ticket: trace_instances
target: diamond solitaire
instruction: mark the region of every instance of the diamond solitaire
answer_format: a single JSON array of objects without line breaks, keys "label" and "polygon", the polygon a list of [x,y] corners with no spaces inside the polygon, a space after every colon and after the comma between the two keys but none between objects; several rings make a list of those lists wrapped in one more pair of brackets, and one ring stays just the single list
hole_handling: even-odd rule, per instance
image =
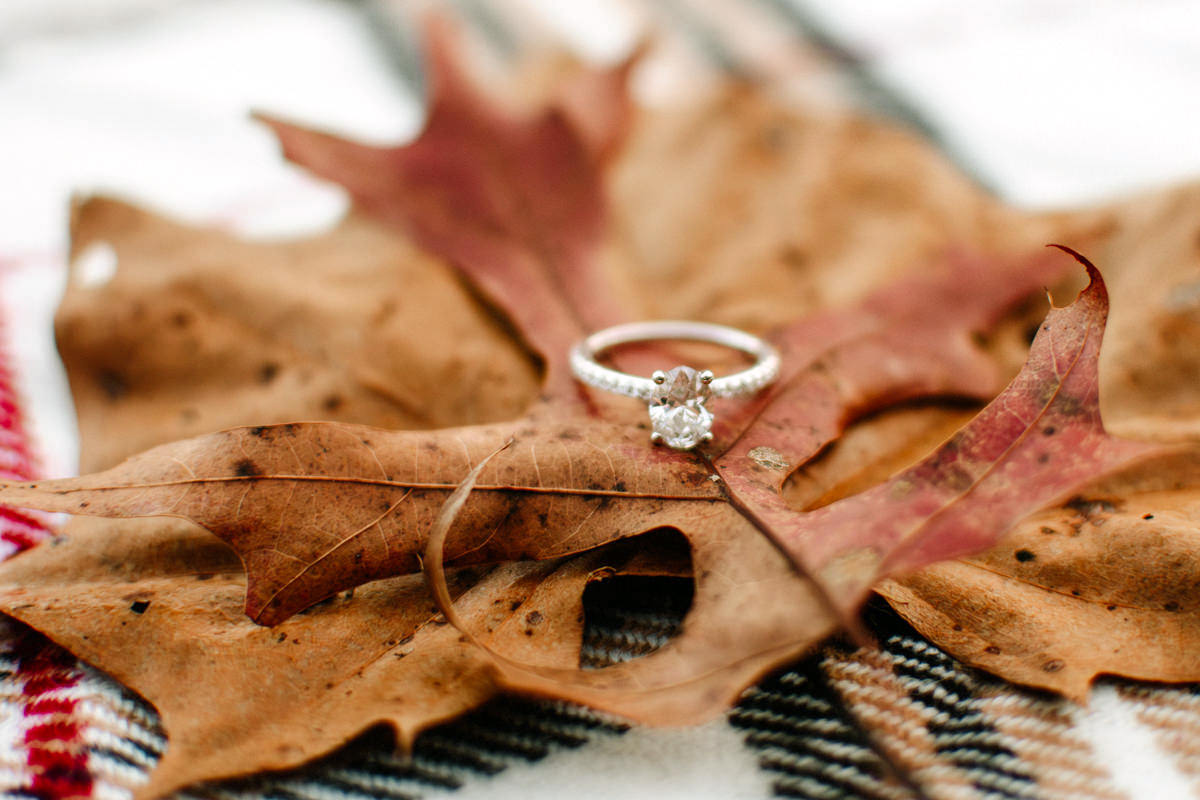
[{"label": "diamond solitaire", "polygon": [[[653,429],[650,440],[686,451],[712,438],[713,413],[706,406],[711,397],[735,397],[755,394],[775,380],[779,373],[780,359],[776,349],[763,340],[734,328],[706,323],[679,321],[664,321],[627,324],[606,329],[589,336],[574,347],[570,355],[571,368],[579,381],[594,387],[647,401]],[[661,339],[704,341],[736,349],[755,357],[755,364],[746,370],[716,379],[711,371],[682,366],[656,371],[651,378],[635,376],[602,366],[596,360],[596,355],[617,345]]]},{"label": "diamond solitaire", "polygon": [[657,385],[650,400],[649,415],[653,425],[652,441],[664,443],[676,449],[690,449],[702,442],[712,438],[711,430],[713,415],[704,405],[711,395],[709,385],[714,378],[710,371],[699,372],[687,366],[678,366],[666,372],[658,371],[651,378]]}]

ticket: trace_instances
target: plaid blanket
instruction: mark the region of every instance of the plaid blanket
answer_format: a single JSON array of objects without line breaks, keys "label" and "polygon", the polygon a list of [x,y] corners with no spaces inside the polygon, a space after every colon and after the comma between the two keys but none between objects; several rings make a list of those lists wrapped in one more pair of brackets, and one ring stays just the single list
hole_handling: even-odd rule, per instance
[{"label": "plaid blanket", "polygon": [[[753,687],[713,730],[716,747],[746,748],[737,762],[759,772],[740,795],[818,798],[985,797],[1039,798],[1200,797],[1200,688],[1104,681],[1094,690],[1089,708],[1005,684],[953,661],[880,606],[868,612],[879,646],[858,650],[835,643]],[[0,244],[0,307],[27,304],[23,291],[4,280],[13,253],[59,264],[60,220],[67,191],[90,181],[148,195],[175,212],[208,213],[215,198],[256,197],[272,208],[281,196],[302,207],[309,221],[337,215],[325,198],[261,152],[257,139],[225,122],[242,110],[228,99],[278,80],[276,69],[259,74],[245,65],[288,63],[305,90],[266,96],[295,115],[391,133],[416,122],[419,104],[399,102],[362,55],[364,34],[337,16],[337,4],[307,3],[302,10],[265,3],[230,26],[218,4],[196,4],[188,23],[167,22],[198,53],[241,40],[258,61],[228,61],[204,91],[179,100],[182,73],[165,70],[153,35],[112,36],[90,53],[92,83],[75,84],[76,54],[61,68],[35,48],[6,50],[4,174],[11,188],[0,200],[8,227]],[[1077,1],[989,3],[986,15],[970,4],[841,1],[811,4],[860,60],[904,90],[1009,198],[1035,204],[1065,204],[1196,171],[1193,104],[1164,100],[1191,97],[1195,78],[1185,59],[1161,57],[1194,44],[1194,3],[1166,0],[1151,5]],[[670,735],[634,730],[578,707],[506,698],[420,737],[412,760],[398,758],[386,736],[371,732],[318,763],[294,772],[188,789],[197,797],[327,800],[374,797],[555,795],[555,764],[604,763],[599,755],[646,747],[662,782],[639,790],[660,797],[730,797],[723,784],[698,791],[682,779],[709,755],[658,746]],[[0,622],[0,791],[11,798],[127,797],[168,746],[151,706],[16,622]],[[691,597],[688,583],[620,579],[589,589],[584,666],[602,666],[655,649],[675,631]],[[0,346],[0,477],[31,478],[39,471],[15,368]],[[0,7],[0,44],[11,45],[33,30],[83,24],[106,12],[94,0],[39,0]],[[50,519],[0,507],[0,558],[54,535]],[[103,60],[105,53],[136,53],[149,72],[164,72],[161,86]],[[1032,95],[1032,108],[1055,108],[1055,124],[1030,127],[1030,116],[1012,112],[1018,96]],[[708,2],[667,2],[692,27]],[[752,57],[776,53],[758,37],[733,36]],[[107,4],[108,12],[187,4],[120,0]],[[594,796],[577,776],[572,800]],[[765,0],[745,8],[795,6],[785,0]],[[42,439],[70,422],[59,412]],[[186,161],[195,165],[187,181],[177,172]],[[205,180],[219,162],[222,182]],[[321,42],[322,59],[311,59],[313,41]],[[780,28],[773,16],[762,37]],[[346,120],[327,116],[348,106]]]}]

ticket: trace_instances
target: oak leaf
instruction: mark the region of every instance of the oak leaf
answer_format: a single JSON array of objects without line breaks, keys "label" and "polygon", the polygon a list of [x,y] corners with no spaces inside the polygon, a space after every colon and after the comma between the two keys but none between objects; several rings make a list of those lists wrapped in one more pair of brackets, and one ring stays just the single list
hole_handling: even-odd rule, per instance
[{"label": "oak leaf", "polygon": [[[989,397],[1004,375],[975,339],[1034,288],[1053,281],[1059,270],[1047,261],[980,255],[949,259],[945,242],[920,229],[904,251],[910,265],[932,262],[925,277],[903,277],[866,298],[794,323],[777,334],[787,365],[779,388],[752,404],[726,409],[717,443],[701,456],[651,448],[634,404],[583,394],[567,377],[563,355],[580,332],[628,315],[632,304],[607,287],[613,271],[612,210],[603,200],[613,137],[579,133],[565,111],[516,117],[491,108],[445,63],[430,125],[415,143],[399,150],[366,148],[273,122],[291,154],[345,183],[367,211],[412,234],[423,250],[449,260],[505,315],[544,363],[545,390],[526,420],[421,433],[383,430],[341,422],[258,425],[164,445],[94,477],[6,490],[5,501],[40,503],[95,514],[184,514],[233,544],[247,569],[246,608],[269,629],[240,618],[231,603],[243,584],[224,550],[218,567],[197,574],[195,553],[217,543],[159,522],[74,527],[64,542],[0,566],[2,607],[142,691],[163,711],[172,745],[145,795],[160,793],[193,780],[300,763],[380,720],[408,739],[424,726],[480,702],[497,688],[480,654],[436,624],[428,596],[414,589],[416,560],[437,510],[471,468],[512,435],[518,442],[487,465],[448,546],[452,564],[526,557],[555,559],[664,525],[687,535],[697,578],[696,600],[682,635],[663,650],[567,689],[502,674],[507,684],[582,699],[649,721],[686,721],[714,714],[760,673],[799,654],[836,627],[828,606],[844,593],[843,614],[884,570],[878,558],[852,573],[805,579],[767,538],[783,477],[817,455],[855,416],[906,399],[942,394]],[[571,667],[566,651],[578,632],[578,591],[589,574],[620,559],[586,555],[577,560],[498,567],[460,599],[475,631],[494,627],[494,647],[523,663]],[[228,676],[262,662],[290,677],[278,690],[302,689],[292,725],[260,726],[285,697],[252,691],[239,703],[213,704],[214,690],[245,690]],[[362,400],[329,409],[323,390],[303,393],[303,414],[377,423],[404,403],[354,375]],[[324,729],[298,729],[335,702],[337,687],[370,674],[361,695],[370,714],[351,704]],[[539,615],[561,626],[558,637],[516,635],[524,610],[539,591],[551,598]],[[246,264],[290,246],[225,243],[232,263]],[[372,600],[410,591],[394,624],[372,616]],[[288,657],[261,648],[292,626],[310,633]],[[340,385],[344,359],[323,355],[287,363],[301,373],[309,361]],[[257,346],[239,371],[240,401],[263,374]],[[465,397],[462,410],[436,413],[502,415],[486,395]],[[910,142],[897,144],[919,169],[954,178]],[[285,421],[287,392],[281,389],[255,422]],[[397,364],[370,325],[347,341],[375,345],[385,364]],[[72,385],[143,385],[99,380],[81,358]],[[322,269],[296,283],[308,300],[323,297]],[[204,648],[224,654],[229,673],[199,669]],[[209,571],[222,574],[220,602],[202,607]],[[133,391],[86,400],[93,413],[123,404]],[[430,645],[397,660],[404,647],[444,630],[444,647]],[[777,322],[798,316],[786,295],[773,301]],[[152,420],[153,436],[168,440],[173,413]],[[390,248],[394,238],[363,220],[365,235]],[[154,264],[178,230],[142,252]],[[219,391],[198,402],[200,420],[216,410]],[[934,195],[921,211],[936,220],[948,214]],[[403,693],[440,702],[387,706]],[[454,689],[437,685],[447,670],[464,678]],[[164,226],[140,220],[144,243]],[[97,646],[118,636],[117,627],[129,630],[122,647]],[[513,169],[513,157],[533,159],[528,174]],[[295,320],[300,323],[325,306],[313,301]],[[349,318],[368,299],[363,294],[346,303]],[[236,287],[246,278],[234,268],[224,282]],[[855,137],[873,137],[871,126],[850,127]],[[247,402],[229,416],[260,413]],[[197,713],[206,696],[216,718]],[[513,596],[512,577],[531,576]],[[159,648],[163,659],[145,659],[146,647]],[[849,199],[828,205],[859,213]],[[108,466],[118,445],[95,459]],[[382,386],[404,385],[398,370]],[[879,509],[875,498],[846,500]],[[534,652],[514,652],[524,636]],[[347,598],[339,593],[376,579]],[[146,388],[155,404],[165,389]]]},{"label": "oak leaf", "polygon": [[[296,766],[327,753],[375,725],[388,725],[402,746],[409,746],[419,731],[482,704],[497,692],[485,658],[461,641],[457,630],[438,622],[431,598],[418,574],[374,582],[269,628],[255,624],[241,612],[246,579],[236,556],[206,532],[178,520],[75,520],[53,544],[35,549],[4,566],[4,610],[134,689],[157,709],[170,744],[136,795],[154,798],[195,782]],[[630,552],[600,551],[568,562],[531,560],[452,576],[457,601],[489,641],[538,664],[566,667],[577,664],[582,634],[582,591],[590,579],[622,567]]]},{"label": "oak leaf", "polygon": [[[1200,499],[1195,489],[1130,492],[1127,487],[1110,487],[1115,494],[1090,492],[1062,508],[1045,511],[1024,521],[997,547],[980,556],[933,565],[908,576],[881,584],[878,590],[907,621],[962,662],[983,668],[1019,683],[1052,690],[1084,703],[1094,677],[1109,673],[1142,680],[1176,682],[1197,680],[1195,655],[1200,639],[1200,609],[1194,589],[1200,582]],[[1159,470],[1176,465],[1158,463]]]},{"label": "oak leaf", "polygon": [[[887,401],[931,394],[979,394],[994,378],[983,353],[969,344],[970,325],[1011,297],[997,291],[964,297],[956,275],[920,282],[920,293],[905,282],[869,299],[864,307],[801,322],[780,336],[785,362],[778,388],[729,416],[745,425],[741,432],[728,423],[703,457],[651,446],[642,428],[583,417],[570,421],[509,423],[425,432],[396,432],[337,423],[299,423],[241,428],[161,446],[96,475],[7,488],[4,499],[88,515],[131,517],[166,515],[187,518],[215,532],[240,554],[250,579],[245,610],[256,621],[272,625],[335,593],[377,578],[416,571],[429,527],[449,492],[481,458],[511,437],[516,443],[495,459],[477,488],[463,535],[447,543],[450,564],[564,556],[658,527],[676,527],[689,536],[701,562],[699,530],[745,531],[776,507],[742,490],[763,477],[780,485],[792,465],[805,463],[836,437],[850,416]],[[914,314],[910,298],[938,302],[940,294],[957,301],[954,314]],[[1025,381],[1054,397],[1056,376],[1036,372]],[[760,441],[774,453],[768,463],[749,445]],[[1078,356],[1065,336],[1061,357]],[[874,369],[872,365],[886,357],[889,369]],[[1103,290],[1098,280],[1088,298]],[[870,571],[867,587],[879,577]]]},{"label": "oak leaf", "polygon": [[[922,461],[872,489],[802,514],[772,499],[750,507],[736,497],[739,487],[766,493],[771,484],[757,476],[779,471],[778,464],[758,462],[756,471],[725,469],[735,506],[780,543],[800,567],[815,578],[837,610],[854,611],[872,587],[885,577],[988,548],[1020,518],[1100,476],[1172,452],[1162,446],[1113,438],[1105,432],[1099,415],[1097,362],[1109,303],[1101,276],[1087,260],[1075,254],[1092,278],[1088,288],[1067,309],[1052,309],[1034,341],[1025,367],[1013,382],[974,419]],[[494,657],[504,682],[511,687],[553,695],[557,693],[627,714],[626,704],[612,702],[611,694],[642,696],[652,705],[658,699],[642,683],[636,666],[631,677],[614,668],[595,673],[526,666],[480,642]],[[446,502],[428,545],[433,551],[427,563],[440,605],[452,622],[470,635],[470,628],[452,609],[441,572],[441,551],[464,501],[462,492],[473,489],[481,463]],[[937,604],[926,604],[926,612],[957,616],[965,639],[988,627],[975,606],[990,606],[986,593],[967,602],[949,603],[943,586]],[[1196,667],[1167,657],[1160,651],[1165,667],[1120,662],[1137,673],[1180,680],[1196,676]],[[889,588],[884,596],[907,606],[911,593]],[[964,582],[951,595],[971,596],[972,584]],[[1174,589],[1168,611],[1180,611],[1179,590]],[[1044,671],[1057,672],[1064,663],[1054,659],[1043,664]],[[1034,560],[1031,550],[1018,550],[1018,561]],[[947,571],[939,564],[923,575]],[[1084,675],[1084,687],[1094,673]]]},{"label": "oak leaf", "polygon": [[[318,419],[363,423],[392,428],[421,428],[496,421],[520,414],[538,385],[536,366],[442,265],[439,260],[355,212],[326,235],[268,245],[245,241],[225,232],[189,227],[107,197],[77,200],[72,213],[72,265],[89,249],[107,246],[115,252],[119,269],[103,286],[87,283],[74,267],[56,317],[56,336],[76,405],[81,437],[81,471],[97,471],[163,442],[239,425]],[[431,348],[415,331],[455,344],[453,348]]]}]

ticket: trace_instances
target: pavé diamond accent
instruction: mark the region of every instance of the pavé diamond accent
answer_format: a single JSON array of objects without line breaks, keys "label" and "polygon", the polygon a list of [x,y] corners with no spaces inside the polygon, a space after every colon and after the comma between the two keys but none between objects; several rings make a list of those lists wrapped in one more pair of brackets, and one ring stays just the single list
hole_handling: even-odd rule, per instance
[{"label": "pav\u00e9 diamond accent", "polygon": [[702,381],[699,372],[687,366],[678,366],[656,377],[654,391],[650,399],[649,414],[653,427],[652,440],[662,442],[675,449],[691,449],[701,442],[712,438],[711,429],[714,416],[704,405],[711,395],[708,383]]}]

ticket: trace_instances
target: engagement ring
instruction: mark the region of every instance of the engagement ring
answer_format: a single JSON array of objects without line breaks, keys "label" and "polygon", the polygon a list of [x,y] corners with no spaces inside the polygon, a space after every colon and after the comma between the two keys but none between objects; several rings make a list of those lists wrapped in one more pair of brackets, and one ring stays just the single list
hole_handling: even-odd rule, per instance
[{"label": "engagement ring", "polygon": [[[713,413],[705,406],[710,397],[726,398],[755,394],[778,378],[780,359],[775,348],[762,339],[739,330],[716,324],[682,321],[658,321],[625,324],[598,331],[580,342],[571,350],[570,363],[573,373],[581,382],[597,388],[647,401],[653,429],[650,439],[684,451],[712,438]],[[727,376],[715,377],[710,370],[699,370],[683,365],[664,371],[658,370],[649,378],[632,375],[602,366],[595,359],[599,353],[619,345],[662,339],[699,341],[720,345],[746,353],[755,359],[754,366]]]}]

